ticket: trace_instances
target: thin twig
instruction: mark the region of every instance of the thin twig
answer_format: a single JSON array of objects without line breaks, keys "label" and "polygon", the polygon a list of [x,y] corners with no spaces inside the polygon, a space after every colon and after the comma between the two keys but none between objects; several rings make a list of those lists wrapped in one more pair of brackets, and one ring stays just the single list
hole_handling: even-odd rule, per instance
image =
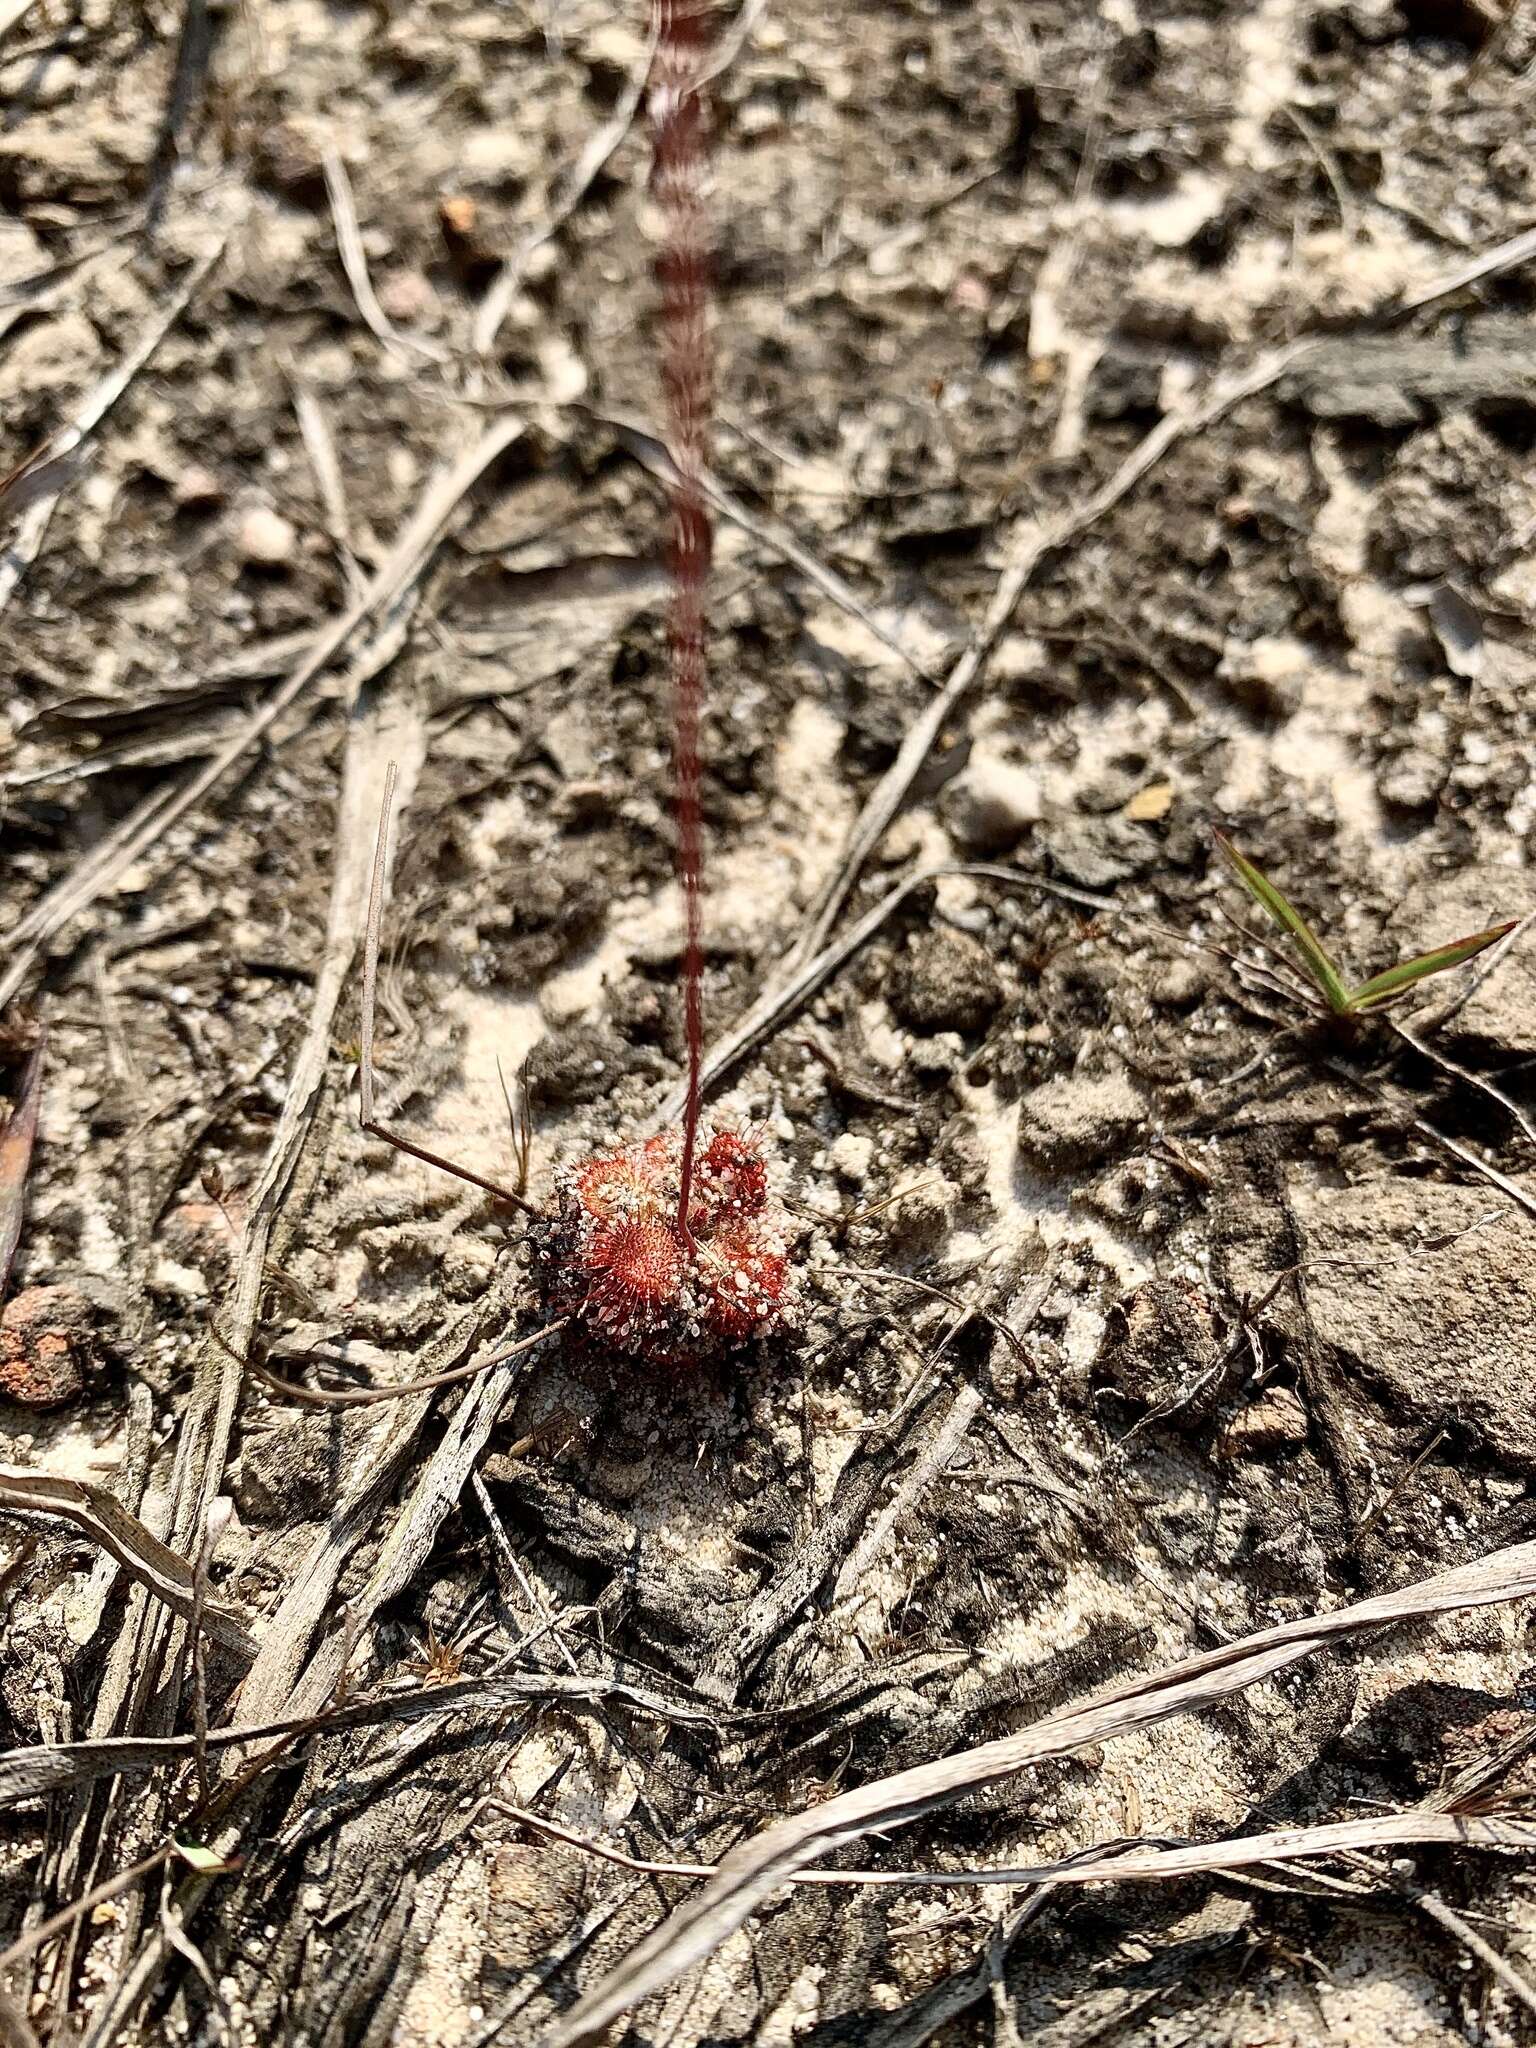
[{"label": "thin twig", "polygon": [[[748,535],[780,555],[834,603],[859,622],[910,671],[927,681],[936,680],[929,668],[858,595],[842,576],[819,558],[781,522],[750,510],[713,472],[705,468],[699,476],[701,490],[714,509]],[[587,408],[590,416],[611,428],[632,457],[668,488],[676,482],[677,468],[665,444],[636,420]]]},{"label": "thin twig", "polygon": [[[436,1374],[385,1387],[328,1390],[310,1389],[275,1374],[254,1360],[243,1360],[245,1367],[260,1383],[274,1392],[305,1405],[326,1408],[366,1406],[406,1398],[471,1379],[509,1361],[563,1330],[569,1319],[563,1317],[495,1356]],[[213,1335],[226,1350],[230,1349],[215,1329]]]},{"label": "thin twig", "polygon": [[550,240],[574,212],[599,173],[629,131],[644,94],[656,48],[656,33],[653,25],[641,57],[624,88],[610,120],[590,138],[557,190],[549,197],[543,217],[524,235],[486,292],[474,320],[471,338],[472,351],[479,356],[489,356],[534,254]]},{"label": "thin twig", "polygon": [[[1400,1896],[1410,1901],[1482,1962],[1499,1983],[1532,2012],[1536,2012],[1536,1988],[1522,1976],[1459,1914],[1455,1912],[1434,1892],[1421,1885],[1411,1876],[1395,1868],[1387,1874],[1387,1881]],[[1383,1874],[1378,1864],[1355,1850],[1344,1857],[1345,1861],[1378,1881]]]},{"label": "thin twig", "polygon": [[0,1975],[35,1952],[86,1914],[140,1881],[167,1862],[174,1852],[174,1843],[166,1842],[139,1862],[106,1879],[56,1913],[27,1930],[0,1953]]},{"label": "thin twig", "polygon": [[985,1322],[1006,1342],[1021,1364],[1031,1368],[1032,1361],[1020,1340],[999,1317],[947,1289],[909,1275],[874,1267],[836,1266],[824,1269],[831,1275],[909,1288],[944,1302],[969,1316],[973,1315]]},{"label": "thin twig", "polygon": [[361,316],[376,338],[396,355],[410,352],[435,364],[449,361],[448,352],[434,343],[398,331],[389,320],[377,298],[372,285],[348,174],[342,157],[334,147],[327,147],[321,158],[341,264]]},{"label": "thin twig", "polygon": [[1434,1432],[1426,1444],[1388,1489],[1374,1507],[1369,1510],[1353,1532],[1351,1547],[1355,1546],[1381,1518],[1449,1434],[1447,1426],[1441,1425]]}]

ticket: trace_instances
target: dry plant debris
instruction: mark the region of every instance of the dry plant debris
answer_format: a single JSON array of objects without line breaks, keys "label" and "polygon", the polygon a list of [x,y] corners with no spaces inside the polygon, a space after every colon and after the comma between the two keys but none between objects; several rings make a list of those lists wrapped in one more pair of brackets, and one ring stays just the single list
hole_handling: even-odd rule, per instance
[{"label": "dry plant debris", "polygon": [[[0,618],[8,689],[0,713],[0,1362],[28,1403],[0,1397],[0,2039],[450,2048],[635,2032],[672,2042],[1390,2045],[1520,2041],[1533,1991],[1530,1329],[1536,1114],[1533,258],[1527,11],[1451,4],[1075,5],[457,8],[69,11],[0,6]],[[675,660],[709,635],[697,704],[697,977],[690,976],[673,772]],[[1211,824],[1244,850],[1289,980],[1251,970]],[[707,178],[656,176],[702,70],[710,107]],[[575,1340],[598,1309],[630,1351]],[[1311,955],[1280,904],[1321,912]],[[1363,1017],[1319,1032],[1304,996]],[[1336,962],[1401,963],[1352,990]],[[675,1127],[704,1102],[692,1170]]]}]

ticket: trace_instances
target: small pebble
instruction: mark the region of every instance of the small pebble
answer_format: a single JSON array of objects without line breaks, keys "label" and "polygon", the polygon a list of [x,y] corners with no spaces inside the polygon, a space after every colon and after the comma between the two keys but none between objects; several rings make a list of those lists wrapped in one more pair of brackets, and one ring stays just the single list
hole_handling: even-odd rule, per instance
[{"label": "small pebble", "polygon": [[994,756],[985,756],[974,761],[956,785],[946,804],[946,816],[958,844],[966,851],[984,855],[1010,849],[1043,815],[1041,793],[1037,777],[1030,769]]},{"label": "small pebble", "polygon": [[241,522],[237,536],[237,546],[242,559],[250,565],[266,568],[278,568],[288,564],[294,555],[297,539],[296,529],[290,521],[268,507],[260,506],[250,511]]},{"label": "small pebble", "polygon": [[173,501],[181,509],[197,509],[216,505],[223,499],[224,489],[218,477],[210,469],[198,464],[192,464],[178,474],[172,486]]},{"label": "small pebble", "polygon": [[869,1137],[853,1133],[844,1133],[829,1146],[829,1157],[834,1170],[842,1177],[855,1184],[860,1184],[867,1178],[873,1158],[873,1142]]},{"label": "small pebble", "polygon": [[75,1398],[85,1385],[80,1360],[90,1346],[91,1306],[73,1288],[58,1285],[26,1288],[13,1297],[0,1317],[0,1397],[25,1407],[43,1409],[61,1406]]}]

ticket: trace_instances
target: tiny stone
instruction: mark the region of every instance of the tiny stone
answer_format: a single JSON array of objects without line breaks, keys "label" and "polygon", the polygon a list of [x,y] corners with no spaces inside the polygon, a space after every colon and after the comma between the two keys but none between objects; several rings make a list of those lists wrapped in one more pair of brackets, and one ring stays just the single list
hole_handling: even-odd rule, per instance
[{"label": "tiny stone", "polygon": [[199,464],[191,464],[177,475],[172,486],[173,502],[181,509],[196,509],[217,505],[224,498],[224,488],[218,477],[209,469]]},{"label": "tiny stone", "polygon": [[25,1288],[11,1299],[0,1318],[0,1397],[38,1410],[57,1407],[74,1399],[83,1389],[85,1376],[81,1364],[94,1353],[96,1312],[92,1303],[69,1285]]},{"label": "tiny stone", "polygon": [[1309,1431],[1308,1416],[1298,1396],[1286,1387],[1272,1387],[1235,1416],[1221,1433],[1214,1448],[1217,1457],[1236,1460],[1299,1447],[1306,1442]]},{"label": "tiny stone", "polygon": [[829,1158],[834,1169],[840,1176],[854,1184],[860,1184],[867,1178],[875,1149],[869,1137],[846,1132],[829,1146]]},{"label": "tiny stone", "polygon": [[429,280],[417,270],[398,270],[387,275],[379,283],[377,293],[380,305],[390,320],[403,325],[417,325],[429,320],[435,313],[438,305],[437,296]]},{"label": "tiny stone", "polygon": [[242,559],[250,565],[265,568],[277,568],[286,565],[292,558],[298,538],[292,523],[269,507],[259,506],[250,511],[241,522],[237,536],[237,546]]},{"label": "tiny stone", "polygon": [[983,855],[1010,849],[1043,814],[1039,782],[1031,770],[994,756],[975,758],[949,792],[945,805],[946,821],[957,844],[966,851]]}]

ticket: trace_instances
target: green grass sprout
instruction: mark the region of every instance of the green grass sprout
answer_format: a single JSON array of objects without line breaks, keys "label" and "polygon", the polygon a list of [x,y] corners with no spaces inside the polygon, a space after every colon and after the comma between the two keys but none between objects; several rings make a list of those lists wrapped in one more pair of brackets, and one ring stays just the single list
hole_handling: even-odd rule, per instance
[{"label": "green grass sprout", "polygon": [[1512,919],[1406,959],[1352,988],[1307,922],[1274,883],[1219,830],[1214,833],[1217,846],[1251,896],[1293,944],[1326,1012],[1339,1019],[1375,1015],[1402,998],[1426,979],[1466,963],[1513,931],[1521,920]]}]

